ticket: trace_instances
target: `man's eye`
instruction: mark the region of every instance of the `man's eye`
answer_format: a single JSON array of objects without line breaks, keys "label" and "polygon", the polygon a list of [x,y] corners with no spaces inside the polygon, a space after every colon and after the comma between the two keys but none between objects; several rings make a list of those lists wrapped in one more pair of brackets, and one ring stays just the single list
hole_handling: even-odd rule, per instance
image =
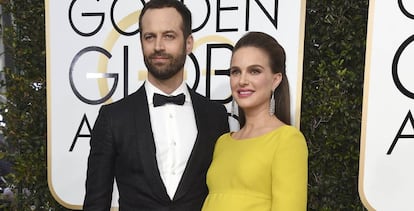
[{"label": "man's eye", "polygon": [[150,35],[145,35],[144,38],[145,40],[149,40],[153,39],[154,36]]},{"label": "man's eye", "polygon": [[171,34],[167,34],[166,33],[165,38],[171,40],[175,38],[175,36]]}]

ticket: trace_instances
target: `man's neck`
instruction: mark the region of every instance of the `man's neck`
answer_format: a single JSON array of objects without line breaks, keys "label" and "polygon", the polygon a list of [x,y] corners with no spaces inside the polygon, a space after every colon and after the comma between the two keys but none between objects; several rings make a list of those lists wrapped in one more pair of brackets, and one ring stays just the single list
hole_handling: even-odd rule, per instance
[{"label": "man's neck", "polygon": [[148,76],[148,80],[152,85],[156,87],[162,91],[167,94],[171,94],[173,92],[181,85],[183,81],[183,77],[178,74],[177,75],[172,77],[172,78],[164,80],[157,79],[149,75]]}]

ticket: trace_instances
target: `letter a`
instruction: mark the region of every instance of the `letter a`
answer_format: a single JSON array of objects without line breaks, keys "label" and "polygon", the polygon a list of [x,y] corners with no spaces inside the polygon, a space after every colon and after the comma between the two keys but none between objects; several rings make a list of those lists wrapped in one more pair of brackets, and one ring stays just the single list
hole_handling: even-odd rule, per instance
[{"label": "letter a", "polygon": [[[85,113],[83,117],[80,125],[75,136],[71,146],[69,150],[70,152],[74,150],[73,149],[76,143],[78,138],[81,137],[90,138],[91,134],[90,136],[91,131],[91,127],[86,116],[86,114]],[[84,123],[86,123],[89,133],[90,134],[80,134],[81,130],[83,127]]]},{"label": "letter a", "polygon": [[400,138],[414,138],[414,134],[408,135],[401,134],[406,125],[409,119],[412,127],[413,129],[414,127],[414,121],[413,117],[411,113],[411,111],[409,111],[402,124],[392,144],[388,150],[387,153],[387,155],[390,155],[392,152],[397,142]]}]

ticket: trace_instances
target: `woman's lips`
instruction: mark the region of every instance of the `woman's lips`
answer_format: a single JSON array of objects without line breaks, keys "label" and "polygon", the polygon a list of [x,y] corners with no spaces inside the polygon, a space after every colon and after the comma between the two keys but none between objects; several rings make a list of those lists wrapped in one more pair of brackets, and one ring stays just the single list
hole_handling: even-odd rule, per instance
[{"label": "woman's lips", "polygon": [[238,90],[237,92],[240,98],[241,97],[247,97],[251,96],[254,92],[253,90]]}]

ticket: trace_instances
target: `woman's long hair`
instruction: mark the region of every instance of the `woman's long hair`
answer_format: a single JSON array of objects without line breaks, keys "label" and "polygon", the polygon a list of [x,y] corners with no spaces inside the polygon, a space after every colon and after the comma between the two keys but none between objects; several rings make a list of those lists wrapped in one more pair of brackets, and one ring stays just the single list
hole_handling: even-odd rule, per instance
[{"label": "woman's long hair", "polygon": [[[291,124],[290,117],[290,100],[289,85],[288,80],[286,74],[286,56],[284,48],[278,43],[276,39],[269,35],[265,33],[261,32],[248,32],[237,42],[233,49],[233,54],[239,49],[243,47],[255,47],[261,50],[268,55],[271,69],[273,73],[282,73],[282,80],[278,87],[274,91],[273,93],[275,101],[275,110],[274,115],[279,119],[286,124]],[[244,113],[239,106],[239,119],[240,127],[243,127],[245,123],[245,117]]]}]

